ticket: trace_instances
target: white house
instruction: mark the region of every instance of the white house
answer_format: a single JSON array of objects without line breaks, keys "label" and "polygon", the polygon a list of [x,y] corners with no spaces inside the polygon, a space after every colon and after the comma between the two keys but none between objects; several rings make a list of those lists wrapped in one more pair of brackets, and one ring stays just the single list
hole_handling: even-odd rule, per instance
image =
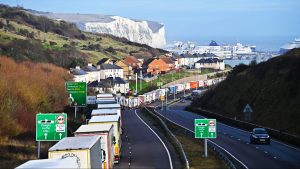
[{"label": "white house", "polygon": [[91,82],[99,79],[100,77],[100,71],[90,63],[88,65],[83,68],[83,69],[87,74],[87,82]]},{"label": "white house", "polygon": [[221,60],[217,58],[204,58],[202,59],[201,59],[195,63],[195,67],[196,69],[203,68],[208,68],[220,70],[225,70],[225,65],[224,60]]},{"label": "white house", "polygon": [[94,81],[88,84],[88,87],[93,88],[100,93],[115,93],[113,94],[120,93],[124,93],[124,94],[128,92],[129,90],[129,83],[121,78],[119,77],[109,77],[105,79],[101,79],[100,81]]},{"label": "white house", "polygon": [[88,73],[81,69],[80,66],[76,66],[76,67],[75,69],[71,68],[70,71],[70,72],[74,77],[73,76],[73,81],[78,82],[87,82],[88,78]]},{"label": "white house", "polygon": [[105,79],[109,77],[118,77],[123,78],[123,69],[120,67],[116,65],[110,64],[99,64],[101,65],[97,65],[97,68],[100,72],[100,79]]}]

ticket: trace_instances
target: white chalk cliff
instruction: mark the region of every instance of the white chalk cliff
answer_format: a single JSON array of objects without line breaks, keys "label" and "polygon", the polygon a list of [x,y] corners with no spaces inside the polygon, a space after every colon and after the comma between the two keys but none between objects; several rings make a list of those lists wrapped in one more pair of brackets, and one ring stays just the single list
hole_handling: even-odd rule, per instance
[{"label": "white chalk cliff", "polygon": [[93,14],[71,14],[53,13],[49,13],[37,12],[33,14],[42,15],[53,19],[60,20],[64,20],[70,22],[76,23],[79,28],[84,31],[101,33],[110,34],[119,37],[123,37],[131,41],[139,43],[146,44],[152,47],[162,48],[166,45],[165,32],[165,28],[163,24],[156,22],[130,19],[118,16],[113,16]]}]

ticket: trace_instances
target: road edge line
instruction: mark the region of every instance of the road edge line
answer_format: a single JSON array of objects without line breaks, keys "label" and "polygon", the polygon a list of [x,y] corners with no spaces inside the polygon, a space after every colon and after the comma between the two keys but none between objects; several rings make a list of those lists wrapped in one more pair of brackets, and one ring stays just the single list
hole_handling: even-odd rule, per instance
[{"label": "road edge line", "polygon": [[168,155],[170,166],[171,169],[173,169],[173,166],[171,157],[169,151],[166,146],[164,142],[162,140],[152,128],[143,120],[141,118],[137,113],[137,112],[135,109],[135,113],[138,118],[153,132],[163,145]]}]

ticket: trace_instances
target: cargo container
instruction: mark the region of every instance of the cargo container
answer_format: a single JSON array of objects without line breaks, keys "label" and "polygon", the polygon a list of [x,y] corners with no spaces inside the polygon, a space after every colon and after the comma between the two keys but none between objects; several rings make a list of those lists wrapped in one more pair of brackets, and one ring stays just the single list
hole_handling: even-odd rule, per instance
[{"label": "cargo container", "polygon": [[92,110],[91,116],[98,116],[113,115],[119,115],[121,116],[120,110],[118,109],[110,108],[112,109],[96,109]]},{"label": "cargo container", "polygon": [[113,94],[111,93],[100,93],[102,94],[97,94],[97,99],[106,98],[114,98]]},{"label": "cargo container", "polygon": [[166,90],[164,89],[157,89],[157,90],[159,93],[159,98],[161,96],[165,96]]},{"label": "cargo container", "polygon": [[138,97],[139,105],[144,105],[146,101],[146,96],[144,95],[139,95]]},{"label": "cargo container", "polygon": [[96,104],[96,96],[87,96],[87,100],[86,98],[87,101],[87,104]]},{"label": "cargo container", "polygon": [[118,115],[110,115],[108,116],[92,116],[92,117],[89,122],[89,125],[102,124],[112,124],[114,128],[114,134],[116,144],[115,142],[114,146],[115,150],[114,162],[117,163],[119,162],[120,154],[121,143],[121,139],[120,134],[121,136],[122,131],[120,127],[120,116]]},{"label": "cargo container", "polygon": [[31,160],[28,161],[21,165],[15,168],[18,169],[32,169],[37,168],[41,169],[46,168],[54,168],[52,169],[64,168],[68,169],[69,168],[80,168],[79,162],[78,164],[77,162],[77,158],[75,157],[67,157],[65,158],[49,159]]},{"label": "cargo container", "polygon": [[138,107],[139,105],[138,97],[134,97],[133,99],[134,103],[134,107]]},{"label": "cargo container", "polygon": [[184,85],[185,90],[190,90],[190,83],[186,83],[184,84],[185,86]]},{"label": "cargo container", "polygon": [[120,104],[98,104],[98,109],[102,109],[113,108],[120,108]]},{"label": "cargo container", "polygon": [[170,93],[172,93],[172,94],[177,92],[177,87],[175,86],[170,86],[169,89],[170,89]]},{"label": "cargo container", "polygon": [[154,91],[151,92],[152,96],[152,100],[150,101],[154,101],[159,98],[156,98],[156,92]]},{"label": "cargo container", "polygon": [[113,168],[114,164],[114,134],[113,125],[111,124],[96,124],[94,125],[81,125],[74,133],[75,137],[80,136],[92,136],[94,135],[101,136],[101,141],[100,139],[101,144],[102,168],[105,169],[109,169]]},{"label": "cargo container", "polygon": [[100,136],[80,136],[78,137],[66,137],[61,140],[53,146],[48,150],[48,158],[50,159],[54,159],[70,157],[76,157],[79,168],[102,168],[101,158],[101,147]]},{"label": "cargo container", "polygon": [[106,99],[101,98],[103,99],[98,99],[96,100],[96,104],[117,104],[118,103],[116,99],[114,98],[104,98]]},{"label": "cargo container", "polygon": [[203,86],[206,87],[208,86],[207,81],[208,80],[204,80],[203,82]]},{"label": "cargo container", "polygon": [[212,84],[212,80],[210,79],[208,80],[207,81],[207,86],[211,86]]},{"label": "cargo container", "polygon": [[197,81],[194,81],[190,82],[190,87],[193,89],[197,89],[198,87],[198,82]]},{"label": "cargo container", "polygon": [[199,82],[199,87],[204,87],[204,82],[205,81],[201,80],[197,82]]},{"label": "cargo container", "polygon": [[184,89],[184,84],[177,84],[175,85],[176,87],[176,91],[179,92],[183,91]]},{"label": "cargo container", "polygon": [[122,113],[120,104],[98,104],[98,109],[117,109],[118,111],[119,117],[120,115],[120,122],[122,127]]}]

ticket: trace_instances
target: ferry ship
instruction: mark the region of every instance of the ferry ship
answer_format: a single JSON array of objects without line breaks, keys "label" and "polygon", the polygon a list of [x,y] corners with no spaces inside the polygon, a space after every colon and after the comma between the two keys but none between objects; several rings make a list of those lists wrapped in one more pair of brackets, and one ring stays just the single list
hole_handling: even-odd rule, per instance
[{"label": "ferry ship", "polygon": [[300,36],[299,38],[295,38],[295,40],[293,42],[283,45],[280,49],[279,53],[282,54],[283,54],[292,49],[296,48],[300,48]]},{"label": "ferry ship", "polygon": [[257,54],[255,50],[256,46],[249,46],[238,43],[234,45],[219,45],[215,40],[211,41],[209,45],[201,45],[197,46],[195,42],[190,42],[184,43],[180,41],[174,42],[174,44],[166,48],[169,52],[171,52],[179,54],[187,54],[185,53],[194,54],[201,54],[210,53],[214,54],[219,57],[224,59],[229,58],[248,56],[252,56]]}]

